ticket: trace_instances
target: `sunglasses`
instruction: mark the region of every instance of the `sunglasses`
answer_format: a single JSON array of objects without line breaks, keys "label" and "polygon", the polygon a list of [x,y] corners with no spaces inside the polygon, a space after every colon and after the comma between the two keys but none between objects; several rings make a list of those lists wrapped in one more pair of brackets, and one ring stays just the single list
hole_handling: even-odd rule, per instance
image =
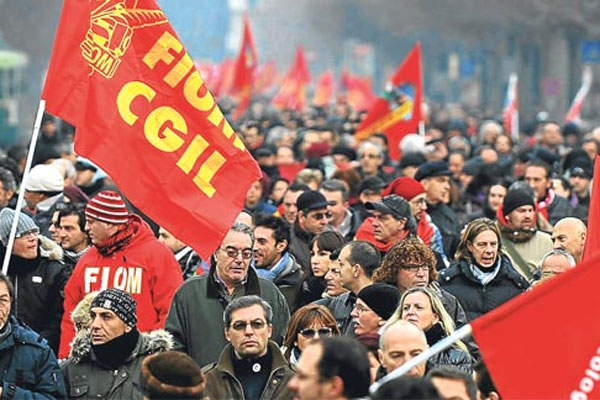
[{"label": "sunglasses", "polygon": [[298,332],[302,335],[302,336],[308,339],[313,338],[317,334],[321,337],[326,336],[324,337],[332,336],[333,334],[333,329],[330,327],[324,327],[317,330],[316,329],[308,328],[304,329]]},{"label": "sunglasses", "polygon": [[332,217],[332,214],[329,212],[323,212],[321,213],[316,213],[311,216],[312,217],[317,220],[321,220],[324,218],[328,219]]},{"label": "sunglasses", "polygon": [[241,250],[241,251],[235,248],[230,247],[226,247],[228,248],[223,249],[228,257],[231,258],[235,259],[241,253],[243,260],[247,260],[251,259],[254,253],[254,251],[249,249]]},{"label": "sunglasses", "polygon": [[267,326],[267,322],[263,320],[253,320],[255,321],[248,322],[242,321],[238,321],[232,324],[231,326],[233,330],[241,332],[246,330],[246,329],[249,324],[254,331],[258,331],[263,329]]}]

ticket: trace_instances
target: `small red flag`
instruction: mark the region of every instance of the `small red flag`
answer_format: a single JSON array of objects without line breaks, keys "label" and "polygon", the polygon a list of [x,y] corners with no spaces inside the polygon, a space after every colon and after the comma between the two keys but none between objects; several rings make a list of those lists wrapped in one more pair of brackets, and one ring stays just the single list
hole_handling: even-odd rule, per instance
[{"label": "small red flag", "polygon": [[388,139],[390,157],[396,161],[399,157],[399,143],[406,134],[419,132],[419,125],[422,121],[422,113],[421,108],[423,93],[421,63],[421,46],[418,41],[404,60],[394,75],[390,84],[389,98],[378,98],[359,127],[355,135],[358,140],[363,140],[377,132],[384,132]]},{"label": "small red flag", "polygon": [[232,117],[237,120],[240,117],[250,104],[252,92],[251,93],[253,79],[257,63],[257,54],[250,26],[249,18],[245,14],[242,43],[236,63],[232,86],[233,91],[238,100],[238,104]]},{"label": "small red flag", "polygon": [[294,63],[284,78],[280,90],[272,101],[275,106],[280,108],[300,111],[304,109],[306,102],[305,87],[310,81],[310,76],[303,49],[300,45],[297,49]]},{"label": "small red flag", "polygon": [[588,214],[588,222],[585,247],[582,261],[584,261],[599,253],[600,251],[600,156],[596,156],[594,163],[594,172]]},{"label": "small red flag", "polygon": [[219,109],[188,54],[155,0],[119,0],[95,1],[65,0],[42,97],[47,101],[47,111],[68,121],[76,127],[75,148],[77,153],[92,160],[108,173],[125,195],[141,210],[180,239],[191,246],[206,260],[215,250],[243,205],[248,187],[261,176],[258,167]]},{"label": "small red flag", "polygon": [[518,141],[519,137],[519,126],[518,87],[518,76],[515,74],[511,74],[509,78],[503,113],[504,128],[509,132],[514,141]]},{"label": "small red flag", "polygon": [[277,69],[274,61],[270,61],[258,67],[257,66],[256,76],[254,80],[254,85],[253,90],[255,93],[262,94],[269,89],[276,83],[277,79]]},{"label": "small red flag", "polygon": [[333,95],[334,87],[334,76],[332,70],[326,70],[318,79],[313,100],[313,104],[318,107],[325,107],[330,105],[331,99]]},{"label": "small red flag", "polygon": [[565,123],[576,122],[580,120],[581,107],[591,87],[593,82],[592,71],[591,67],[587,66],[583,69],[582,76],[582,83],[580,88],[577,93],[565,117]]},{"label": "small red flag", "polygon": [[369,78],[362,78],[345,71],[342,73],[342,86],[344,86],[346,90],[346,99],[348,104],[356,110],[363,111],[370,109],[373,105],[376,99],[371,88],[371,83]]},{"label": "small red flag", "polygon": [[600,397],[600,308],[594,298],[600,279],[600,257],[597,255],[569,271],[538,285],[472,322],[473,335],[480,349],[483,359],[502,398],[509,399],[584,399]]}]

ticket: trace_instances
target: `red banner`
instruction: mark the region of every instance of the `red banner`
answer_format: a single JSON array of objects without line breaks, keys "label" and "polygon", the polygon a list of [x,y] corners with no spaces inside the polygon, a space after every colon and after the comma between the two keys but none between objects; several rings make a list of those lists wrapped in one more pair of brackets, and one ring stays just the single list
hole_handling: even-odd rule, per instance
[{"label": "red banner", "polygon": [[251,30],[248,16],[246,14],[244,21],[242,43],[238,57],[236,62],[232,88],[238,100],[238,104],[232,116],[235,120],[239,119],[250,103],[252,94],[252,84],[257,62],[257,54]]},{"label": "red banner", "polygon": [[294,63],[282,81],[281,89],[273,99],[273,104],[280,108],[300,111],[304,109],[306,102],[305,86],[310,82],[310,75],[302,47],[298,47]]},{"label": "red banner", "polygon": [[262,94],[273,86],[277,81],[277,70],[274,61],[270,61],[262,65],[257,68],[256,75],[254,81],[254,87],[253,89],[255,93]]},{"label": "red banner", "polygon": [[371,83],[369,78],[362,78],[345,71],[344,70],[342,77],[342,86],[344,86],[346,90],[346,101],[350,106],[359,111],[364,111],[370,109],[373,105],[376,99],[371,88]]},{"label": "red banner", "polygon": [[334,75],[331,70],[327,70],[318,79],[313,100],[313,104],[318,107],[326,107],[330,105],[331,100],[333,96],[334,86]]},{"label": "red banner", "polygon": [[121,0],[95,1],[65,0],[42,97],[47,101],[47,110],[76,126],[75,149],[77,153],[92,160],[107,172],[132,203],[181,240],[190,245],[205,259],[214,251],[242,207],[249,184],[261,177],[258,167],[223,115],[190,58],[155,0]]},{"label": "red banner", "polygon": [[363,140],[377,132],[384,132],[388,139],[389,154],[392,159],[397,160],[399,156],[399,144],[405,135],[411,133],[417,133],[422,119],[421,107],[423,95],[421,64],[421,43],[417,43],[399,67],[389,84],[387,98],[378,98],[359,127],[355,135],[357,140]]},{"label": "red banner", "polygon": [[590,258],[594,255],[600,253],[600,157],[596,156],[594,163],[593,183],[592,184],[590,201],[588,213],[588,224],[584,252],[582,260],[584,261]]},{"label": "red banner", "polygon": [[503,399],[577,399],[600,398],[600,310],[594,298],[600,279],[599,256],[594,257],[561,275],[544,282],[472,322],[473,334],[493,380]]}]

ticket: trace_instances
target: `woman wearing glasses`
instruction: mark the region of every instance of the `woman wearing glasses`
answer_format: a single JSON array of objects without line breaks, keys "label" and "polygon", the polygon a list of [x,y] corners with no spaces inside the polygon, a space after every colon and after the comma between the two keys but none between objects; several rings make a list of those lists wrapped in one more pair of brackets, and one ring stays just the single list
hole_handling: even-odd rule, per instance
[{"label": "woman wearing glasses", "polygon": [[[446,311],[443,306],[440,299],[430,290],[424,287],[414,287],[406,291],[401,298],[399,306],[388,322],[389,324],[401,319],[408,321],[420,327],[425,333],[429,347],[453,333],[455,327],[451,317]],[[467,348],[463,342],[459,341],[452,346],[433,357],[428,360],[434,367],[457,367],[469,373],[472,373],[472,360]]]},{"label": "woman wearing glasses", "polygon": [[314,304],[310,304],[300,308],[294,313],[290,319],[283,345],[284,356],[288,359],[291,365],[296,365],[306,344],[312,340],[322,337],[327,337],[340,334],[334,317],[331,313],[325,306]]},{"label": "woman wearing glasses", "polygon": [[500,231],[496,223],[487,218],[479,218],[469,223],[464,230],[455,255],[455,260],[449,268],[445,269],[439,273],[438,280],[443,288],[457,297],[464,309],[470,321],[491,310],[527,289],[529,285],[528,281],[514,268],[510,259],[502,251]]}]

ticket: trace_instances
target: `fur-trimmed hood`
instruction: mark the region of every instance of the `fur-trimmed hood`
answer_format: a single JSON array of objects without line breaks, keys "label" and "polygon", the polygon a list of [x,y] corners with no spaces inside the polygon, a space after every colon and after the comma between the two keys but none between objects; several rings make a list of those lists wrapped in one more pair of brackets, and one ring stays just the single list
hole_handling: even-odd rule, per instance
[{"label": "fur-trimmed hood", "polygon": [[[174,347],[174,343],[172,335],[164,330],[160,329],[155,331],[140,333],[140,337],[131,358],[162,352],[169,351]],[[71,343],[71,350],[69,355],[69,359],[72,363],[77,364],[86,359],[89,359],[91,355],[91,332],[88,328],[79,332]]]},{"label": "fur-trimmed hood", "polygon": [[49,238],[39,234],[40,252],[40,256],[48,259],[53,260],[59,261],[63,259],[64,254],[63,250],[59,245]]}]

